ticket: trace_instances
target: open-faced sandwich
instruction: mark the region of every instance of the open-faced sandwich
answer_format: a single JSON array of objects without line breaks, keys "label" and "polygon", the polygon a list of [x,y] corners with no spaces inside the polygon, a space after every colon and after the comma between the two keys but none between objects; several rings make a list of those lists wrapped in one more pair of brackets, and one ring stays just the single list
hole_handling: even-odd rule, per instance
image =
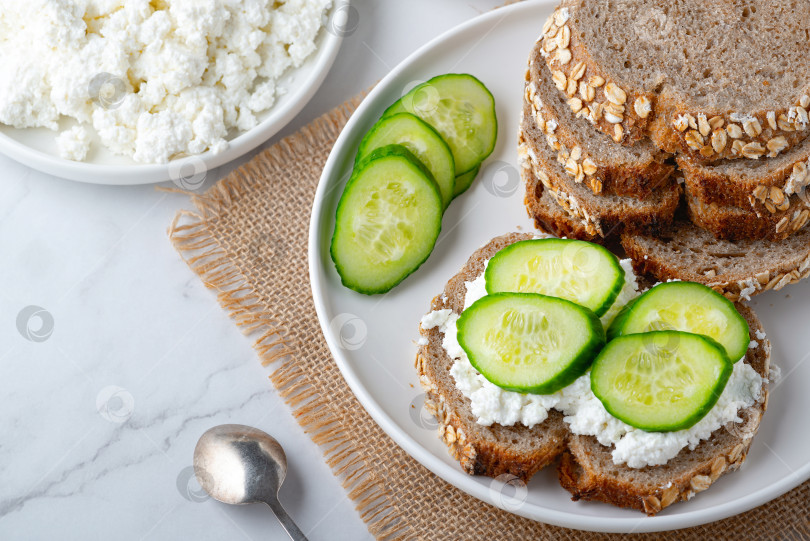
[{"label": "open-faced sandwich", "polygon": [[707,488],[724,473],[737,469],[744,460],[767,404],[770,346],[754,313],[745,304],[735,304],[701,283],[678,281],[659,283],[643,292],[629,260],[621,260],[598,244],[542,234],[513,233],[496,238],[478,250],[432,302],[431,310],[421,321],[416,367],[426,394],[426,406],[439,420],[439,434],[466,473],[496,477],[507,473],[526,481],[542,468],[556,461],[561,485],[577,499],[597,500],[654,514],[678,500],[686,500]]}]

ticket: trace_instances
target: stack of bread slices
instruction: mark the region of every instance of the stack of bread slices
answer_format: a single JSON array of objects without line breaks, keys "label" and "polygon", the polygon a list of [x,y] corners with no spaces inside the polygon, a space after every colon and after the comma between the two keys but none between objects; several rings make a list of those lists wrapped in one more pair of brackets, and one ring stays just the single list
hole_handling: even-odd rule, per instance
[{"label": "stack of bread slices", "polygon": [[660,280],[679,279],[703,283],[736,301],[762,291],[781,288],[810,275],[810,97],[810,64],[806,55],[810,26],[810,2],[774,0],[712,2],[697,0],[670,2],[646,0],[564,0],[542,27],[542,32],[529,57],[519,135],[519,157],[526,186],[526,208],[539,226],[561,236],[601,242],[618,239],[638,272]]}]

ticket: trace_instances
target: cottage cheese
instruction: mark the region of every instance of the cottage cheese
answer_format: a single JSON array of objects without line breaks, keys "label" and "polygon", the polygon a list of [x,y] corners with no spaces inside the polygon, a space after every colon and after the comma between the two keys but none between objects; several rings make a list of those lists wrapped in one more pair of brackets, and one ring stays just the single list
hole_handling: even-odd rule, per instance
[{"label": "cottage cheese", "polygon": [[95,130],[108,150],[144,163],[164,163],[176,156],[222,151],[228,147],[226,136],[236,130],[247,130],[258,124],[257,114],[270,108],[282,91],[277,80],[291,67],[298,67],[315,49],[315,39],[332,0],[289,0],[280,3],[269,0],[164,0],[158,3],[145,0],[5,0],[0,7],[0,122],[17,128],[44,127],[57,131],[61,118],[74,118],[80,125],[56,138],[60,156],[77,161],[85,158],[90,146],[89,127]]},{"label": "cottage cheese", "polygon": [[[548,411],[558,403],[559,395],[524,394],[506,391],[492,383],[474,369],[457,340],[456,320],[460,316],[449,309],[444,309],[431,312],[422,318],[421,325],[424,329],[439,327],[443,335],[443,347],[451,358],[457,360],[451,368],[451,374],[455,379],[457,388],[466,396],[471,399],[471,408],[479,423],[487,426],[496,423],[506,426],[520,423],[530,427],[547,419]],[[622,260],[621,264],[625,271],[625,283],[613,307],[600,319],[606,327],[624,304],[638,295],[638,287],[630,260]],[[474,280],[465,282],[466,291],[464,309],[468,308],[476,301],[486,295],[485,276],[483,272]],[[484,262],[485,270],[489,261]]]},{"label": "cottage cheese", "polygon": [[[566,388],[549,395],[524,394],[505,390],[491,383],[474,369],[457,340],[456,325],[459,316],[450,309],[429,312],[420,323],[426,329],[438,327],[443,334],[443,347],[454,363],[450,371],[460,392],[471,401],[471,409],[479,424],[486,426],[496,423],[506,426],[521,424],[530,427],[543,422],[552,408],[564,412],[564,420],[573,434],[595,436],[601,444],[613,447],[612,457],[615,464],[625,464],[634,468],[664,464],[686,447],[693,449],[716,430],[730,422],[740,422],[738,411],[754,404],[761,396],[762,378],[745,362],[737,362],[726,386],[717,403],[704,418],[689,429],[669,433],[647,432],[634,428],[611,416],[590,389],[590,374],[583,375]],[[608,325],[623,306],[639,294],[636,278],[628,259],[620,262],[625,270],[625,284],[613,307],[601,318],[604,325]],[[484,278],[482,274],[476,280],[466,283],[465,309],[486,293],[480,285]]]},{"label": "cottage cheese", "polygon": [[80,125],[64,131],[57,136],[56,141],[60,156],[71,160],[80,161],[84,160],[90,148],[90,135],[88,131],[85,127]]}]

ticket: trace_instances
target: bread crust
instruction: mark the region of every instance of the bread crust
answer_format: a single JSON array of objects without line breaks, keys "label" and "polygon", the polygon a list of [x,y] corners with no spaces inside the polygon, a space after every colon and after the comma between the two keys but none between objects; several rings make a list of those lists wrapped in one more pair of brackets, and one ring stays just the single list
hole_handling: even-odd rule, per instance
[{"label": "bread crust", "polygon": [[[747,239],[739,241],[738,256],[747,258],[749,271],[745,273],[734,272],[726,274],[706,273],[706,269],[694,262],[678,266],[664,252],[644,246],[644,239],[656,239],[660,246],[666,246],[673,238],[686,237],[691,233],[683,230],[696,226],[678,221],[650,232],[616,229],[616,233],[627,256],[631,258],[637,274],[654,282],[676,279],[703,283],[734,301],[739,301],[743,292],[749,297],[772,289],[779,290],[788,285],[810,277],[810,245],[803,253],[795,253],[789,262],[775,265],[759,260],[751,253],[769,245],[769,240],[752,241]],[[525,202],[527,210],[537,226],[558,236],[605,243],[606,239],[590,234],[580,221],[567,214],[550,196],[552,192],[544,189],[543,185],[530,170],[522,168],[521,173],[526,186]],[[707,254],[717,252],[716,260],[707,266],[715,269],[724,267],[719,248],[708,245],[702,250]],[[738,224],[741,228],[752,227],[744,213]],[[810,243],[810,233],[806,227],[798,233]],[[735,227],[733,220],[724,225],[729,228]],[[697,224],[697,227],[709,228],[708,224]]]},{"label": "bread crust", "polygon": [[[524,102],[534,119],[535,124],[545,133],[544,142],[556,153],[558,161],[563,164],[567,174],[578,183],[585,185],[595,194],[627,196],[642,200],[649,199],[656,191],[670,182],[675,169],[674,164],[665,162],[670,156],[665,153],[654,153],[647,162],[639,160],[633,164],[619,163],[607,156],[593,155],[572,130],[564,119],[559,118],[554,108],[541,98],[538,87],[548,82],[544,73],[548,68],[540,56],[541,44],[538,43],[530,54],[529,66],[526,72],[524,90]],[[582,110],[577,113],[577,117],[584,116]]]},{"label": "bread crust", "polygon": [[[704,489],[722,474],[735,469],[744,459],[767,403],[767,386],[763,388],[763,400],[740,414],[746,419],[744,431],[720,429],[694,451],[683,450],[674,460],[695,462],[673,473],[670,487],[652,487],[639,483],[628,484],[608,471],[594,468],[593,454],[610,453],[610,448],[602,446],[592,437],[570,434],[560,412],[551,409],[548,419],[530,429],[521,425],[507,427],[495,424],[490,427],[478,425],[471,414],[469,400],[457,389],[449,372],[452,362],[442,347],[442,336],[438,329],[425,329],[420,326],[420,335],[428,341],[419,346],[415,366],[425,393],[425,408],[438,419],[438,435],[467,474],[497,477],[506,474],[527,482],[535,473],[561,456],[558,471],[561,485],[573,494],[573,499],[593,499],[654,514],[674,502],[690,498],[690,494]],[[459,314],[463,309],[466,290],[465,282],[474,280],[484,271],[484,262],[504,247],[518,241],[533,238],[532,234],[512,233],[494,239],[475,252],[458,274],[449,280],[442,294],[432,299],[431,310],[450,309]],[[757,349],[750,349],[745,361],[752,365],[760,374],[767,376],[770,348],[768,341],[756,337],[762,326],[748,307],[739,304],[738,309],[749,322],[752,340],[758,343]],[[622,466],[611,465],[610,470],[667,471],[668,465],[632,469]],[[525,437],[536,438],[537,445],[519,448],[512,442]],[[691,460],[707,448],[715,449],[710,458]]]},{"label": "bread crust", "polygon": [[[451,456],[458,460],[463,470],[468,474],[495,477],[502,475],[514,476],[525,482],[538,471],[555,460],[564,449],[567,432],[560,412],[550,411],[548,419],[531,429],[523,427],[507,427],[496,424],[486,427],[477,424],[470,411],[469,400],[456,388],[449,369],[452,364],[441,344],[442,338],[438,329],[423,329],[420,325],[420,335],[428,341],[418,349],[415,366],[425,395],[425,407],[438,421],[438,435],[446,445]],[[504,247],[517,241],[533,238],[530,234],[511,233],[494,239],[474,253],[459,273],[448,282],[442,294],[434,298],[430,310],[451,309],[458,313],[462,312],[466,288],[463,282],[473,280],[484,271],[483,263]],[[539,443],[529,451],[516,449],[511,440],[526,437],[527,432],[533,435]]]},{"label": "bread crust", "polygon": [[[696,493],[705,490],[723,474],[738,469],[745,459],[767,405],[770,352],[770,341],[755,336],[763,329],[751,308],[737,303],[736,308],[748,321],[750,338],[758,346],[748,351],[745,360],[764,379],[762,394],[758,402],[740,413],[742,423],[730,423],[714,433],[710,439],[704,440],[693,450],[685,449],[666,465],[634,469],[627,466],[612,464],[609,450],[591,436],[571,435],[558,467],[558,472],[561,485],[572,493],[572,499],[595,500],[635,509],[653,515],[675,502],[691,499]],[[667,472],[666,483],[655,482],[654,473]],[[607,461],[610,467],[603,467]]]},{"label": "bread crust", "polygon": [[787,228],[780,228],[781,234],[777,233],[777,225],[779,218],[768,216],[757,216],[748,209],[702,202],[692,195],[687,187],[685,197],[688,217],[696,225],[712,233],[716,238],[733,241],[745,239],[761,239],[765,238],[776,241],[784,239],[791,231]]},{"label": "bread crust", "polygon": [[[618,98],[612,96],[615,83],[590,54],[587,47],[583,45],[572,19],[566,12],[572,8],[571,2],[563,2],[548,19],[538,40],[539,50],[560,90],[568,97],[581,99],[588,110],[587,116],[591,119],[594,127],[622,145],[631,146],[647,136],[654,116],[656,96],[650,93],[634,92],[630,89],[619,89]],[[620,114],[618,109],[614,109],[613,118],[605,113],[611,102],[608,98],[609,90],[615,106],[625,108]],[[646,108],[638,108],[644,116],[639,115],[634,105],[637,101],[648,104],[650,111],[645,114]],[[584,82],[594,91],[586,90],[589,95],[583,96],[579,91],[579,82]],[[613,122],[620,118],[620,122]]]},{"label": "bread crust", "polygon": [[564,0],[546,22],[539,40],[547,64],[560,84],[558,88],[567,95],[572,79],[577,86],[580,80],[596,76],[605,82],[595,89],[594,98],[586,103],[590,109],[607,107],[610,103],[605,91],[610,83],[614,105],[625,108],[623,112],[607,118],[603,113],[594,119],[594,126],[621,144],[631,146],[648,135],[658,147],[667,152],[684,154],[700,162],[711,162],[724,159],[757,158],[776,155],[793,147],[810,135],[805,94],[797,95],[795,102],[773,111],[759,110],[740,115],[732,111],[719,111],[697,110],[681,98],[666,90],[656,92],[632,87],[606,71],[590,53],[570,13],[575,13],[582,0]]},{"label": "bread crust", "polygon": [[563,454],[558,466],[558,474],[561,486],[570,492],[574,501],[581,500],[600,501],[622,507],[636,509],[652,516],[674,503],[691,499],[696,494],[706,489],[723,474],[737,470],[746,458],[752,439],[740,443],[709,460],[699,461],[690,472],[679,475],[669,481],[670,485],[655,487],[639,487],[612,476],[583,467],[580,463],[588,453],[587,449],[600,444],[591,436],[575,436],[570,437],[569,447]]},{"label": "bread crust", "polygon": [[[799,154],[795,160],[765,174],[754,176],[732,175],[713,167],[707,167],[681,155],[677,160],[679,168],[683,175],[686,192],[695,200],[689,204],[691,214],[696,216],[695,222],[714,233],[719,238],[735,239],[746,238],[768,238],[772,240],[780,240],[803,229],[810,220],[810,199],[804,189],[810,181],[810,145],[803,143],[809,150]],[[734,219],[728,215],[714,216],[714,211],[721,206],[738,207],[740,211]]]},{"label": "bread crust", "polygon": [[534,221],[536,227],[541,230],[547,231],[561,238],[570,238],[595,242],[603,240],[597,235],[591,235],[582,223],[572,220],[568,214],[563,210],[552,196],[550,191],[544,189],[543,184],[526,169],[521,167],[521,173],[525,186],[526,194],[524,200],[525,206],[529,215]]},{"label": "bread crust", "polygon": [[[518,154],[520,167],[530,172],[534,179],[539,180],[558,204],[571,216],[572,220],[580,223],[589,236],[603,238],[625,228],[653,231],[671,222],[680,201],[680,186],[672,182],[668,182],[653,194],[655,198],[640,201],[633,198],[626,198],[634,203],[621,208],[607,199],[603,200],[597,195],[590,201],[578,195],[576,183],[557,167],[541,157],[546,150],[544,142],[536,142],[539,136],[537,126],[528,104],[524,104],[518,137]],[[529,183],[527,173],[521,172],[524,179]]]}]

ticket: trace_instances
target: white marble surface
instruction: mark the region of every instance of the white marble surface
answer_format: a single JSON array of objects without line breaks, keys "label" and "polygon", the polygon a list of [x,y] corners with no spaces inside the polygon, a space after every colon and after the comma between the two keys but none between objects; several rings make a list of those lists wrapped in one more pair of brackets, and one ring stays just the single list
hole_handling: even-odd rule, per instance
[{"label": "white marble surface", "polygon": [[[274,434],[288,452],[290,468],[281,496],[286,508],[312,540],[364,539],[370,536],[340,485],[274,390],[249,343],[218,306],[215,298],[189,270],[166,239],[166,228],[176,211],[188,204],[184,197],[157,192],[152,186],[112,187],[79,184],[40,174],[0,155],[0,359],[2,363],[0,423],[0,539],[286,539],[270,511],[259,506],[229,507],[203,497],[189,467],[196,439],[210,426],[227,422],[254,425]],[[497,0],[387,1],[357,0],[359,27],[346,39],[330,75],[309,105],[275,140],[290,133],[379,79],[414,49],[445,30],[501,3]],[[42,321],[52,318],[52,334],[37,336]],[[210,184],[238,163],[208,173]],[[46,313],[32,316],[28,306],[40,306]]]}]

